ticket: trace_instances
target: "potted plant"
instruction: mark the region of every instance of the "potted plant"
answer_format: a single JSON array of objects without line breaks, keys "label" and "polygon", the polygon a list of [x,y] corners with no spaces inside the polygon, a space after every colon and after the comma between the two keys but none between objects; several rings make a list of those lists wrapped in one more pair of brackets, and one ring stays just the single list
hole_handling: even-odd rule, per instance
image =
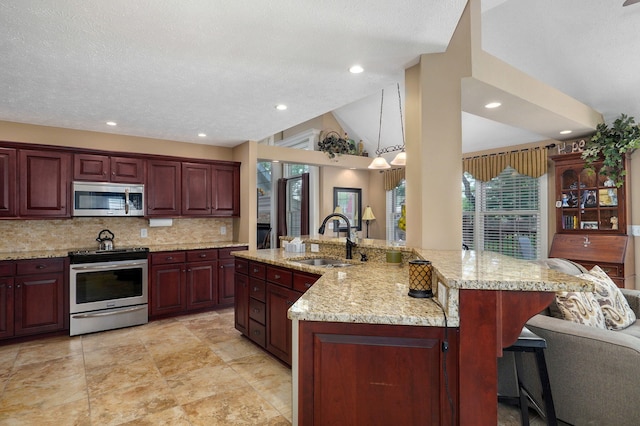
[{"label": "potted plant", "polygon": [[636,125],[633,117],[621,114],[619,118],[614,121],[610,127],[604,123],[598,124],[596,132],[590,140],[586,143],[585,148],[582,154],[582,159],[585,160],[587,167],[594,171],[593,164],[601,159],[603,160],[603,165],[600,171],[600,174],[607,176],[619,187],[623,185],[626,172],[624,165],[625,156],[631,154],[634,150],[640,146],[640,127]]},{"label": "potted plant", "polygon": [[352,154],[354,151],[353,141],[342,138],[338,133],[334,131],[330,131],[318,144],[319,150],[326,153],[329,158],[333,158],[337,155],[348,154]]}]

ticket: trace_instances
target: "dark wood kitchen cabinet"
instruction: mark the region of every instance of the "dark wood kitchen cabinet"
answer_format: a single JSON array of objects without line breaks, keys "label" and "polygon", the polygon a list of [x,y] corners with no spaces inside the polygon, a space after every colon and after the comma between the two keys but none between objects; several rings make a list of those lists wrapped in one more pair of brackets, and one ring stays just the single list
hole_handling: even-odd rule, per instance
[{"label": "dark wood kitchen cabinet", "polygon": [[182,162],[182,216],[205,216],[226,217],[239,216],[239,167],[214,164]]},{"label": "dark wood kitchen cabinet", "polygon": [[16,261],[16,273],[14,294],[15,310],[15,316],[14,327],[16,336],[29,335],[60,330],[64,329],[65,323],[64,258],[56,259],[40,259]]},{"label": "dark wood kitchen cabinet", "polygon": [[235,328],[276,357],[288,365],[291,365],[292,353],[292,323],[287,316],[287,312],[291,305],[321,276],[291,269],[238,258],[236,262],[235,287]]},{"label": "dark wood kitchen cabinet", "polygon": [[75,153],[74,156],[74,180],[79,180],[101,182],[130,183],[144,183],[144,160],[140,158],[102,155],[96,154]]},{"label": "dark wood kitchen cabinet", "polygon": [[48,258],[0,262],[0,338],[7,338],[59,331],[65,329],[67,323],[65,319],[68,314],[68,299],[65,289],[65,258]]},{"label": "dark wood kitchen cabinet", "polygon": [[235,262],[231,252],[242,250],[247,250],[247,246],[241,246],[237,247],[221,248],[218,253],[218,303],[222,306],[230,306],[234,304],[235,298],[235,287],[234,283],[235,271]]},{"label": "dark wood kitchen cabinet", "polygon": [[0,217],[12,217],[16,216],[16,179],[17,157],[16,150],[11,148],[0,148]]},{"label": "dark wood kitchen cabinet", "polygon": [[193,216],[207,216],[211,214],[211,168],[209,164],[182,162],[182,214]]},{"label": "dark wood kitchen cabinet", "polygon": [[240,215],[240,204],[239,200],[240,180],[240,173],[239,166],[235,165],[212,165],[212,201],[211,212],[213,216],[228,217]]},{"label": "dark wood kitchen cabinet", "polygon": [[6,262],[0,262],[0,339],[11,337],[13,336],[14,326],[14,286],[15,262],[10,261]]},{"label": "dark wood kitchen cabinet", "polygon": [[245,250],[247,246],[235,246],[233,247],[152,253],[150,257],[151,269],[149,280],[150,316],[155,317],[174,315],[232,305],[234,301],[234,269],[233,260],[230,254],[232,251]]},{"label": "dark wood kitchen cabinet", "polygon": [[18,150],[19,162],[19,215],[23,217],[70,217],[69,196],[71,165],[71,154],[64,152],[29,150]]},{"label": "dark wood kitchen cabinet", "polygon": [[148,160],[147,164],[146,199],[146,204],[147,216],[174,217],[181,215],[181,161]]},{"label": "dark wood kitchen cabinet", "polygon": [[[452,413],[458,408],[458,369],[457,364],[459,347],[457,332],[438,327],[420,327],[395,325],[316,322],[301,321],[299,340],[299,410],[298,425],[351,424],[444,425],[458,423],[452,419]],[[444,340],[448,341],[448,349],[446,353],[441,350]],[[442,364],[447,356],[450,368],[444,369]],[[451,395],[451,403],[454,408],[450,408],[447,395]],[[489,424],[478,422],[472,424]]]}]

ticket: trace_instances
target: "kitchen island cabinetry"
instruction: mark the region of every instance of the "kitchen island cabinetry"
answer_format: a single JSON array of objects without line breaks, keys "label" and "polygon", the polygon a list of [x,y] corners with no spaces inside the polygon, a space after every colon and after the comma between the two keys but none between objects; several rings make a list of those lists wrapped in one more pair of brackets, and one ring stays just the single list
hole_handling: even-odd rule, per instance
[{"label": "kitchen island cabinetry", "polygon": [[257,344],[288,365],[292,364],[292,324],[286,313],[293,303],[321,276],[287,268],[279,267],[259,262],[236,259],[236,279],[235,328],[241,332]]},{"label": "kitchen island cabinetry", "polygon": [[219,249],[218,256],[218,302],[220,306],[231,306],[234,304],[235,296],[235,287],[234,283],[235,269],[235,262],[231,252],[248,249],[246,247],[234,247],[228,248]]},{"label": "kitchen island cabinetry", "polygon": [[67,325],[65,320],[68,316],[68,294],[65,283],[65,258],[49,258],[15,261],[0,262],[0,328],[0,338],[6,338],[33,335],[64,330]]},{"label": "kitchen island cabinetry", "polygon": [[[458,355],[458,336],[455,330],[447,332],[442,327],[422,327],[314,322],[300,322],[300,363],[299,376],[304,378],[299,394],[300,406],[298,424],[303,425],[357,424],[446,425],[452,424],[452,414],[449,402],[450,395],[453,407],[457,406],[457,372],[455,361]],[[442,367],[445,356],[451,366],[445,371]],[[448,347],[447,353],[443,353],[441,349],[446,340]]]},{"label": "kitchen island cabinetry", "polygon": [[[497,425],[497,358],[502,356],[502,349],[516,341],[526,321],[549,304],[557,291],[593,291],[593,283],[533,263],[489,252],[432,250],[403,248],[407,259],[419,258],[432,261],[434,299],[409,298],[409,268],[406,263],[391,268],[382,260],[356,264],[351,267],[326,269],[321,278],[290,307],[287,317],[292,320],[292,348],[293,420],[298,425],[351,424],[425,424]],[[240,259],[304,271],[311,269],[299,264],[300,254],[273,250],[256,250],[235,254]],[[388,250],[387,241],[369,241],[366,248],[372,259],[384,258],[375,252]],[[333,239],[320,244],[344,246],[344,240],[333,243]],[[319,257],[326,250],[321,245]]]},{"label": "kitchen island cabinetry", "polygon": [[65,152],[30,150],[19,150],[19,216],[25,217],[62,218],[70,217],[69,195],[71,166],[71,155]]},{"label": "kitchen island cabinetry", "polygon": [[0,148],[0,217],[12,217],[16,216],[16,173],[17,159],[16,150],[11,148]]},{"label": "kitchen island cabinetry", "polygon": [[130,183],[144,183],[144,160],[140,158],[92,154],[78,153],[74,155],[74,180],[101,182]]}]

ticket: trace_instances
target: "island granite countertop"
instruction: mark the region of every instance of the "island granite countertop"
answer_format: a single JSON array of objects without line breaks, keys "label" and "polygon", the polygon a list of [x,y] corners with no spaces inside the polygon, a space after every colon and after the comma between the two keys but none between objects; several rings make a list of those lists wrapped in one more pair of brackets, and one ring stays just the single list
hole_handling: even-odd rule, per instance
[{"label": "island granite countertop", "polygon": [[237,257],[323,275],[288,311],[289,318],[293,320],[427,326],[445,326],[443,311],[438,303],[442,305],[447,316],[446,324],[450,327],[459,327],[458,304],[459,290],[470,289],[514,291],[593,291],[592,283],[545,267],[533,262],[520,260],[490,252],[427,250],[413,250],[413,256],[432,261],[434,269],[433,287],[435,295],[433,299],[417,299],[408,296],[409,285],[408,278],[409,267],[405,262],[399,266],[389,265],[383,262],[369,262],[349,261],[354,266],[343,268],[322,268],[296,263],[295,260],[316,257],[327,257],[316,253],[288,253],[278,249],[232,252]]}]

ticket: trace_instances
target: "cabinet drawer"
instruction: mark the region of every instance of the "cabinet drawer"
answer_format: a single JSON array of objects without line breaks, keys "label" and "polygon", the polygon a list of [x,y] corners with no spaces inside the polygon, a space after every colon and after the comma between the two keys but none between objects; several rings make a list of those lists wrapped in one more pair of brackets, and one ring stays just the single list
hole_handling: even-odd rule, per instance
[{"label": "cabinet drawer", "polygon": [[254,262],[250,262],[249,265],[249,275],[253,277],[264,279],[265,279],[266,275],[266,265],[260,263]]},{"label": "cabinet drawer", "polygon": [[247,275],[248,273],[249,263],[247,260],[235,258],[235,272],[240,274]]},{"label": "cabinet drawer", "polygon": [[299,272],[293,272],[293,289],[303,293],[307,291],[320,277],[320,276],[314,274],[310,274]]},{"label": "cabinet drawer", "polygon": [[194,250],[186,252],[187,261],[191,262],[196,261],[210,260],[214,260],[218,259],[218,249],[209,249],[207,250]]},{"label": "cabinet drawer", "polygon": [[185,263],[186,259],[186,253],[182,251],[177,252],[171,252],[151,253],[151,264],[155,265],[160,264]]},{"label": "cabinet drawer", "polygon": [[266,273],[267,281],[286,287],[291,288],[292,286],[292,274],[291,270],[269,266]]},{"label": "cabinet drawer", "polygon": [[64,268],[64,259],[60,258],[54,258],[50,259],[42,259],[24,260],[16,262],[16,275],[25,275],[43,273],[62,272]]},{"label": "cabinet drawer", "polygon": [[13,261],[8,261],[6,262],[0,262],[0,276],[11,276],[15,275],[15,262]]},{"label": "cabinet drawer", "polygon": [[250,297],[249,306],[249,315],[252,319],[261,323],[261,324],[265,324],[266,314],[266,310],[265,303],[254,299]]},{"label": "cabinet drawer", "polygon": [[[618,277],[623,278],[622,265],[602,264],[599,263],[598,265],[609,277],[614,278]],[[597,263],[582,262],[578,262],[587,269],[592,269]]]},{"label": "cabinet drawer", "polygon": [[247,250],[249,248],[245,246],[239,246],[237,247],[233,247],[223,248],[219,249],[218,254],[219,258],[231,258],[235,257],[230,253],[237,251]]},{"label": "cabinet drawer", "polygon": [[250,281],[250,286],[249,293],[250,297],[264,302],[266,301],[265,288],[265,282],[259,279],[251,278]]},{"label": "cabinet drawer", "polygon": [[249,338],[258,344],[262,347],[266,347],[266,333],[265,326],[261,324],[254,320],[250,319],[249,322]]}]

